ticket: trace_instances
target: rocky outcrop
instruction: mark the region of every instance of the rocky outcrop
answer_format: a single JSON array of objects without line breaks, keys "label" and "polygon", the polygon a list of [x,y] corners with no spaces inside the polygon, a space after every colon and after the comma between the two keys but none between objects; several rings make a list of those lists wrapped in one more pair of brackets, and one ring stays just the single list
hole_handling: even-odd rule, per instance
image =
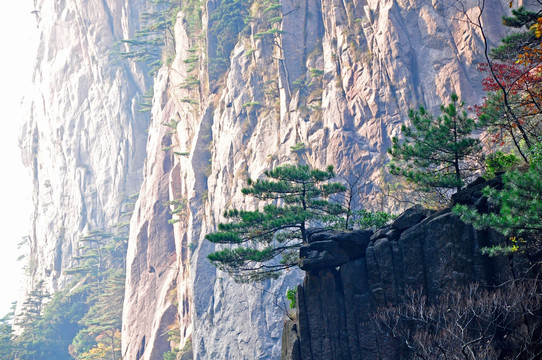
[{"label": "rocky outcrop", "polygon": [[[366,179],[363,189],[369,203],[376,203],[378,195],[379,172],[392,136],[396,136],[409,108],[423,103],[433,110],[454,90],[468,103],[478,103],[481,77],[475,67],[482,58],[479,33],[468,23],[450,20],[460,15],[457,9],[437,1],[362,1],[340,2],[327,0],[304,2],[281,0],[278,14],[271,14],[259,5],[251,6],[252,21],[233,46],[226,73],[208,83],[205,62],[213,55],[202,41],[207,38],[189,32],[187,18],[191,14],[181,11],[175,30],[176,56],[167,72],[167,81],[156,87],[153,115],[155,124],[177,122],[172,139],[171,151],[187,155],[176,155],[170,174],[170,201],[181,198],[187,201],[187,216],[173,225],[175,235],[177,268],[181,269],[177,281],[181,320],[180,335],[184,340],[191,334],[195,358],[274,359],[280,356],[279,339],[283,313],[269,305],[282,297],[287,287],[299,281],[299,275],[291,274],[281,282],[269,282],[256,288],[236,284],[213,268],[205,257],[214,247],[203,239],[205,234],[215,230],[224,210],[230,207],[251,208],[258,205],[251,199],[243,197],[240,191],[249,177],[257,178],[268,168],[287,162],[304,161],[316,167],[334,164],[339,173],[356,172]],[[135,354],[144,335],[147,342],[152,331],[135,315],[125,315],[133,324],[123,335],[126,354]],[[157,296],[142,283],[129,281],[129,292],[150,298]],[[499,4],[483,17],[484,25],[493,26],[505,10]],[[141,252],[130,257],[129,266],[142,267],[139,259],[147,259],[144,246],[132,245]],[[202,29],[206,27],[211,12],[217,13],[217,1],[202,8]],[[338,256],[337,265],[346,260],[344,248],[328,250],[324,256]],[[282,17],[278,32],[271,31],[273,26],[267,19],[271,16]],[[185,60],[193,57],[194,51],[200,58],[193,69]],[[129,305],[124,314],[138,314],[140,307]],[[382,239],[374,251],[390,251]],[[312,258],[313,250],[309,248],[305,263],[319,261]],[[398,236],[402,229],[389,229],[389,236]],[[468,3],[465,8],[472,13],[476,5]],[[141,241],[135,235],[129,240],[137,244]],[[501,34],[496,30],[492,35],[497,41]],[[296,150],[300,142],[305,146]]]},{"label": "rocky outcrop", "polygon": [[[505,242],[504,236],[490,231],[478,231],[463,222],[448,209],[437,212],[415,207],[406,211],[390,225],[377,231],[368,242],[360,240],[359,232],[335,233],[328,231],[312,231],[310,244],[300,250],[301,265],[308,259],[319,259],[318,266],[304,267],[307,272],[302,284],[297,287],[297,308],[296,319],[286,322],[283,332],[283,346],[282,359],[296,360],[339,359],[399,359],[405,356],[398,343],[400,339],[387,336],[374,328],[374,322],[369,321],[377,308],[401,304],[408,289],[417,289],[431,302],[437,301],[440,295],[458,291],[467,285],[475,282],[489,287],[503,283],[507,280],[521,277],[517,265],[522,262],[519,258],[511,262],[504,257],[490,258],[480,253],[480,248]],[[488,185],[499,186],[499,179],[489,182],[479,181],[454,196],[455,201],[484,209],[485,204],[480,189]],[[340,264],[337,260],[342,254],[341,243],[345,241],[364,244],[364,251],[359,255]]]},{"label": "rocky outcrop", "polygon": [[340,232],[322,229],[312,229],[308,232],[309,244],[300,248],[300,256],[299,266],[301,270],[308,271],[313,271],[325,268],[336,267],[340,266],[350,261],[362,257],[370,241],[371,236],[373,232],[369,230],[358,230],[351,232]]}]

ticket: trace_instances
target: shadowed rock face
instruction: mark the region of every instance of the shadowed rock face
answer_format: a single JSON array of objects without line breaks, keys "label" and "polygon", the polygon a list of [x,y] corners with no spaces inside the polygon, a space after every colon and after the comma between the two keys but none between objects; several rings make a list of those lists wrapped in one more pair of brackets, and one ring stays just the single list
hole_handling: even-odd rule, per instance
[{"label": "shadowed rock face", "polygon": [[[486,286],[496,285],[513,278],[517,269],[511,266],[507,259],[482,256],[479,248],[504,242],[504,237],[493,232],[478,231],[463,222],[448,209],[436,213],[419,207],[415,207],[406,211],[389,226],[376,232],[365,246],[364,252],[355,259],[345,261],[338,265],[339,255],[327,256],[340,248],[339,242],[350,236],[353,243],[360,237],[354,232],[349,234],[312,230],[312,236],[317,236],[317,242],[312,242],[300,254],[303,263],[303,255],[308,253],[310,259],[319,259],[318,266],[309,267],[302,284],[297,287],[297,320],[286,322],[283,335],[283,359],[293,360],[342,359],[403,359],[398,341],[376,332],[369,320],[376,308],[400,304],[406,289],[420,289],[430,302],[446,291],[457,291],[467,284],[476,282]],[[485,183],[476,183],[454,196],[455,202],[477,206],[483,211],[485,205],[480,190],[484,185],[499,186],[500,182],[496,179]],[[327,246],[313,246],[323,243]]]},{"label": "shadowed rock face", "polygon": [[371,236],[373,232],[369,230],[358,230],[351,232],[342,232],[320,229],[313,229],[308,233],[309,244],[300,248],[300,258],[299,267],[305,271],[313,271],[321,269],[340,266],[351,260],[362,257],[370,241]]}]

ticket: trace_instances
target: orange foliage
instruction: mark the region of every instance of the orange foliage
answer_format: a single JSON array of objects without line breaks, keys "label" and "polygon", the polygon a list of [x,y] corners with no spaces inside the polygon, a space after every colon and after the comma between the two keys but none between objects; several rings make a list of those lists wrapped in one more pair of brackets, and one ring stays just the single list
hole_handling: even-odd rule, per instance
[{"label": "orange foliage", "polygon": [[[481,64],[478,70],[491,74],[482,81],[484,91],[491,93],[483,105],[477,108],[478,114],[493,114],[493,141],[502,145],[506,144],[503,139],[510,134],[518,147],[517,139],[538,139],[542,133],[542,124],[541,120],[542,112],[542,43],[532,47],[526,46],[513,63],[503,63]],[[531,28],[538,38],[542,38],[542,16]]]}]

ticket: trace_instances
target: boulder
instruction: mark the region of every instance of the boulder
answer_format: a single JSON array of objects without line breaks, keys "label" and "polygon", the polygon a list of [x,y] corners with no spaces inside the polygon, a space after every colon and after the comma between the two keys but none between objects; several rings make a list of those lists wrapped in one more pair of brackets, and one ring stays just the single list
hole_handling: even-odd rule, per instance
[{"label": "boulder", "polygon": [[499,189],[503,188],[502,178],[498,176],[488,181],[480,177],[470,184],[464,189],[457,193],[452,196],[452,207],[457,204],[468,205],[473,205],[477,207],[480,211],[488,211],[487,199],[484,197],[482,192],[484,188],[489,187]]},{"label": "boulder", "polygon": [[341,249],[345,250],[351,260],[360,258],[365,256],[365,251],[373,234],[373,230],[338,231],[327,229],[309,229],[308,242],[310,244],[323,241],[333,241],[337,243]]},{"label": "boulder", "polygon": [[387,235],[386,234],[392,229],[391,226],[386,226],[384,227],[379,229],[372,235],[371,240],[374,240],[372,241],[382,238],[387,237]]},{"label": "boulder", "polygon": [[330,240],[320,241],[312,243],[307,246],[302,246],[300,249],[300,254],[299,267],[305,271],[313,271],[328,268],[335,268],[351,260],[345,250],[342,249],[336,241]]},{"label": "boulder", "polygon": [[413,226],[417,224],[427,217],[429,210],[424,208],[420,205],[415,205],[407,210],[396,219],[391,225],[392,228],[400,230],[404,230]]}]

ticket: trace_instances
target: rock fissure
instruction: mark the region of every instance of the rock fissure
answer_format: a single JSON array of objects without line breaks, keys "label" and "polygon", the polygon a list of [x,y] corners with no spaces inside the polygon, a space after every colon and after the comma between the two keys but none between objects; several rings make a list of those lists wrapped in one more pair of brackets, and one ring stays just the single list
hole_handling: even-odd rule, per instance
[{"label": "rock fissure", "polygon": [[[230,207],[253,208],[261,205],[240,195],[248,178],[258,178],[264,171],[279,164],[301,160],[318,168],[332,163],[341,175],[359,171],[371,184],[364,190],[368,207],[379,203],[380,173],[391,138],[398,134],[410,108],[425,102],[431,111],[454,90],[469,104],[478,104],[481,86],[475,64],[483,59],[476,45],[480,35],[462,23],[452,23],[452,8],[446,19],[434,10],[432,1],[355,0],[280,1],[282,20],[274,39],[281,48],[254,37],[262,28],[263,19],[253,19],[250,28],[229,39],[233,51],[226,55],[224,76],[208,74],[210,63],[215,60],[217,40],[209,34],[209,11],[216,11],[217,1],[203,1],[193,13],[183,7],[174,26],[175,54],[154,78],[153,120],[146,134],[149,115],[136,112],[137,104],[150,82],[141,66],[123,62],[117,66],[106,61],[117,40],[135,34],[146,0],[112,0],[54,3],[38,0],[40,44],[34,77],[36,91],[28,101],[29,116],[21,137],[24,162],[33,171],[34,210],[31,234],[31,257],[36,265],[25,283],[25,295],[42,279],[51,292],[64,288],[69,278],[63,274],[76,255],[79,236],[118,222],[120,198],[139,192],[140,197],[131,220],[126,298],[123,333],[123,355],[129,359],[158,360],[169,345],[156,334],[178,318],[182,345],[191,338],[195,360],[227,355],[233,359],[276,359],[281,356],[279,329],[283,321],[282,312],[268,306],[286,287],[298,284],[302,272],[292,271],[284,279],[266,284],[268,293],[250,292],[209,265],[205,256],[215,248],[203,238],[221,222],[221,213]],[[310,357],[357,359],[388,356],[387,340],[376,337],[370,327],[363,325],[372,307],[397,301],[407,286],[423,283],[428,295],[438,294],[438,285],[454,279],[432,279],[440,255],[430,243],[408,237],[411,225],[383,234],[381,242],[362,234],[355,242],[322,239],[309,244],[302,262],[312,273],[326,275],[333,285],[319,282],[300,292],[300,306],[324,308],[305,296],[311,288],[329,291],[320,301],[332,303],[337,315],[327,314],[314,320],[300,310],[298,324],[290,326],[288,334],[299,334],[303,340],[290,352]],[[455,270],[458,282],[478,276],[481,270],[471,265]],[[186,213],[174,216],[166,202],[185,199]],[[324,346],[316,336],[305,337],[307,330],[323,326],[319,331],[330,339]],[[178,317],[170,316],[173,302],[169,290],[175,281]],[[494,10],[485,22],[498,24],[505,7]],[[196,43],[199,64],[192,69],[186,61],[193,53]],[[477,259],[473,250],[456,259]],[[301,152],[291,151],[301,141],[307,148]],[[329,330],[322,324],[333,321],[335,328]],[[332,260],[333,270],[321,265]],[[190,28],[195,19],[202,29]],[[255,49],[248,57],[247,43]],[[297,90],[297,81],[308,89]],[[423,265],[411,259],[423,258]]]},{"label": "rock fissure", "polygon": [[[496,291],[505,284],[516,281],[515,271],[533,275],[521,253],[508,258],[489,258],[471,249],[480,247],[480,239],[484,239],[484,247],[502,243],[504,237],[494,232],[478,231],[462,222],[448,210],[435,213],[419,207],[414,207],[406,211],[389,226],[379,230],[370,239],[365,252],[341,264],[337,270],[334,258],[325,255],[332,246],[322,244],[356,238],[356,232],[349,233],[312,229],[308,232],[313,237],[308,246],[314,253],[311,258],[319,259],[318,271],[311,267],[307,268],[303,284],[298,287],[297,317],[285,323],[283,341],[283,360],[352,359],[403,359],[411,351],[404,347],[404,341],[420,341],[415,338],[403,339],[401,333],[401,316],[408,316],[410,310],[416,313],[406,320],[415,322],[418,315],[428,321],[438,315],[432,306],[442,301],[450,301],[450,294],[456,294],[471,286],[467,298],[480,286],[488,292]],[[526,326],[529,334],[542,328],[542,323],[520,316],[515,326]],[[392,332],[388,334],[386,327],[380,327],[386,321],[391,321]],[[414,301],[418,290],[421,303],[417,305],[410,302]],[[395,260],[400,256],[405,265],[399,267]],[[480,204],[478,198],[469,200],[469,205]],[[491,301],[506,301],[498,294]],[[420,308],[400,308],[406,303]],[[447,304],[448,311],[464,311],[451,308],[455,305]],[[394,307],[401,309],[402,313],[394,313]],[[427,338],[426,346],[431,346],[431,338]],[[397,294],[393,301],[387,294]],[[401,235],[389,229],[399,229]],[[485,293],[479,293],[478,297],[483,298]],[[406,329],[410,333],[417,328]],[[300,254],[307,252],[302,247]],[[395,245],[402,245],[394,251]]]}]

